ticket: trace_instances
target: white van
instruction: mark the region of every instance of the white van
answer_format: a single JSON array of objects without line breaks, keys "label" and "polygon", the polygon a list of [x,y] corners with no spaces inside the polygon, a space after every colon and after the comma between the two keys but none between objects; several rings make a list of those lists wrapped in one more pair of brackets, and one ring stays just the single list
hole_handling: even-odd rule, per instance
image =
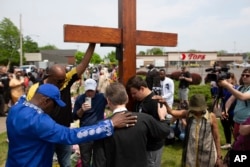
[{"label": "white van", "polygon": [[33,67],[34,68],[38,68],[34,65],[24,65],[19,67],[21,68],[21,69],[27,73],[30,72],[32,72]]}]

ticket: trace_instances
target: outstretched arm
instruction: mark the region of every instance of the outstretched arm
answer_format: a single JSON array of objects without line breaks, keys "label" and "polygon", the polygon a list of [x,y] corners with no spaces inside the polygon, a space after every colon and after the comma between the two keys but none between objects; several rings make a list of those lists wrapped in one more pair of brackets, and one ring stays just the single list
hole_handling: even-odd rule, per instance
[{"label": "outstretched arm", "polygon": [[[175,117],[178,118],[186,118],[188,114],[188,111],[186,110],[172,110],[168,105],[165,100],[165,99],[158,95],[156,95],[152,97],[152,99],[156,99],[161,103],[166,106],[166,107],[168,114],[170,114]],[[158,113],[159,115],[159,110]]]},{"label": "outstretched arm", "polygon": [[232,94],[230,97],[226,102],[225,106],[225,110],[223,110],[221,114],[222,114],[222,118],[224,119],[228,119],[229,113],[228,115],[228,110],[229,110],[231,105],[233,104],[236,99]]},{"label": "outstretched arm", "polygon": [[232,86],[232,85],[225,80],[220,80],[218,84],[223,87],[227,89],[228,91],[232,93],[232,94],[236,99],[243,100],[248,100],[250,99],[250,95],[249,91],[242,93],[242,92],[238,90],[233,87]]},{"label": "outstretched arm", "polygon": [[77,65],[76,69],[78,77],[80,78],[81,76],[88,66],[89,63],[92,56],[93,55],[96,44],[94,43],[90,43],[84,56],[82,60],[79,65]]}]

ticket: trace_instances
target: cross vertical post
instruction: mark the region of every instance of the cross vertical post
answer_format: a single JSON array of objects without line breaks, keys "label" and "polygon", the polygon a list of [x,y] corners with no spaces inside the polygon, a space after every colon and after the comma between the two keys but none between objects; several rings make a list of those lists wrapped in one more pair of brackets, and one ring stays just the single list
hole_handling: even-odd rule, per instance
[{"label": "cross vertical post", "polygon": [[136,0],[118,0],[118,28],[112,28],[91,26],[71,25],[64,25],[64,41],[67,42],[90,43],[99,43],[103,46],[116,46],[118,52],[119,68],[119,75],[120,81],[125,85],[128,79],[132,76],[136,74],[136,45],[151,46],[164,46],[175,47],[177,44],[177,34],[173,33],[154,32],[148,31],[136,30]]}]

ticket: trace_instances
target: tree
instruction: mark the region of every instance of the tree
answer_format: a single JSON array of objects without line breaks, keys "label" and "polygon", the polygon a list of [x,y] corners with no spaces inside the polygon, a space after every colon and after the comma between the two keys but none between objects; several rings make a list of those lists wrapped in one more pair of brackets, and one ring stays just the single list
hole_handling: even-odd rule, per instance
[{"label": "tree", "polygon": [[30,36],[26,36],[24,39],[24,43],[23,50],[25,53],[38,53],[39,51],[38,45],[36,41],[35,43],[31,38]]},{"label": "tree", "polygon": [[221,50],[217,52],[217,55],[220,56],[227,54],[227,51],[223,50]]},{"label": "tree", "polygon": [[84,53],[79,51],[77,51],[74,56],[75,58],[76,65],[77,63],[78,65],[81,61],[83,57]]},{"label": "tree", "polygon": [[152,48],[151,51],[153,54],[154,55],[163,55],[163,52],[161,48]]},{"label": "tree", "polygon": [[146,55],[145,51],[139,51],[139,53],[137,54],[142,55]]},{"label": "tree", "polygon": [[0,23],[0,64],[6,65],[11,63],[13,65],[19,65],[20,59],[20,54],[18,51],[18,50],[20,47],[20,33],[18,29],[8,18],[4,18]]},{"label": "tree", "polygon": [[248,52],[246,53],[247,57],[246,56],[247,60],[250,59],[250,52]]},{"label": "tree", "polygon": [[101,57],[99,57],[101,56],[96,53],[94,53],[90,61],[91,63],[97,65],[95,64],[100,64],[102,61]]},{"label": "tree", "polygon": [[161,48],[158,48],[154,47],[156,48],[147,49],[146,54],[149,55],[163,55],[163,52]]},{"label": "tree", "polygon": [[39,50],[57,50],[58,49],[55,45],[51,45],[49,44],[41,47],[39,47]]},{"label": "tree", "polygon": [[111,51],[110,54],[109,52],[107,56],[104,56],[104,59],[107,58],[111,61],[109,62],[113,64],[118,64],[118,60],[116,58],[116,52],[115,51]]},{"label": "tree", "polygon": [[[102,61],[101,57],[96,53],[95,52],[92,56],[91,61],[90,59],[90,63],[96,65],[96,64],[100,64]],[[80,63],[82,59],[85,54],[84,52],[78,51],[77,51],[74,56],[76,60],[76,64],[79,64]]]}]

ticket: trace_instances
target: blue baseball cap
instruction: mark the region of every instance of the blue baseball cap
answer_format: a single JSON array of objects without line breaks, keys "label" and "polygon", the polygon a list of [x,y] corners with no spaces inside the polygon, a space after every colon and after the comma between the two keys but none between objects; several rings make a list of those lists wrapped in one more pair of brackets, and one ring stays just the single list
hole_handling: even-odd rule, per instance
[{"label": "blue baseball cap", "polygon": [[43,84],[40,86],[39,87],[36,92],[50,98],[56,102],[58,106],[63,107],[67,105],[61,100],[60,91],[55,85],[51,84]]}]

